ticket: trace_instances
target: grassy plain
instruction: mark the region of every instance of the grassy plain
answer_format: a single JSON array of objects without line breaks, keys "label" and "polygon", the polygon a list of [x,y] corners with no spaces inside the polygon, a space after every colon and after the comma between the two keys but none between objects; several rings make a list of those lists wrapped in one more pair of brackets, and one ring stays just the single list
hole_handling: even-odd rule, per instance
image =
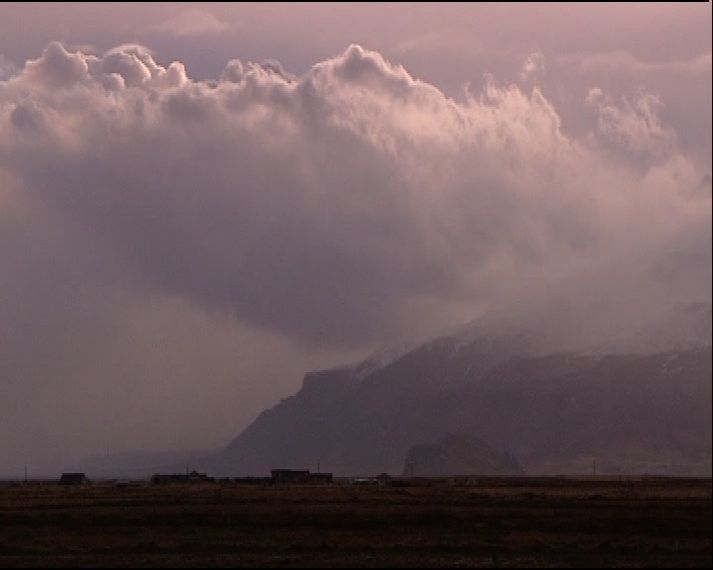
[{"label": "grassy plain", "polygon": [[256,567],[599,567],[712,567],[712,523],[711,480],[684,480],[658,479],[631,481],[522,479],[518,480],[485,480],[470,486],[447,485],[403,487],[350,486],[346,485],[287,487],[210,484],[167,486],[135,485],[120,487],[107,484],[78,487],[0,485],[0,567]]}]

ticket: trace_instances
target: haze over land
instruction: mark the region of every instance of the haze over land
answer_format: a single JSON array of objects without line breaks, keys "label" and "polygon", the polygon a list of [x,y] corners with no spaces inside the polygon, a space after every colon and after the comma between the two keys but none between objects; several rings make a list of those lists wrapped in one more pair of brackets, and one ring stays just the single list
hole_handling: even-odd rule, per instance
[{"label": "haze over land", "polygon": [[380,347],[431,338],[475,320],[498,338],[504,334],[536,339],[532,358],[559,352],[643,355],[711,346],[711,6],[415,6],[405,14],[394,6],[211,6],[190,6],[88,6],[0,6],[0,474],[19,475],[25,463],[44,473],[89,455],[138,449],[181,451],[225,446],[261,411],[298,390],[305,371],[357,361]]}]

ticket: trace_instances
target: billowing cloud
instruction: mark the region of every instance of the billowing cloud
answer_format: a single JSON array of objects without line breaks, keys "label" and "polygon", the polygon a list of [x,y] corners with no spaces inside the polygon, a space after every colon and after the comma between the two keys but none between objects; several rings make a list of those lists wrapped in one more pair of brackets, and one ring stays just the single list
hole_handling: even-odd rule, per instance
[{"label": "billowing cloud", "polygon": [[0,81],[6,80],[17,73],[18,70],[16,65],[1,54],[0,55]]},{"label": "billowing cloud", "polygon": [[675,137],[657,118],[658,99],[644,92],[620,108],[608,102],[599,88],[591,90],[587,102],[599,111],[598,134],[628,152],[653,154],[653,161],[643,173],[633,164],[563,134],[556,109],[537,88],[527,92],[491,82],[482,94],[458,103],[375,53],[354,45],[335,58],[319,63],[301,77],[290,76],[279,65],[230,63],[218,82],[192,82],[179,62],[163,67],[141,46],[123,46],[98,57],[68,52],[56,42],[2,88],[2,167],[19,180],[23,191],[101,246],[107,259],[122,265],[140,285],[235,315],[238,320],[309,343],[358,344],[386,338],[426,317],[412,311],[419,301],[451,316],[456,308],[492,303],[525,279],[535,287],[622,249],[622,238],[631,248],[664,247],[667,237],[691,224],[710,221],[710,195],[702,172],[675,150]]},{"label": "billowing cloud", "polygon": [[675,147],[676,139],[675,132],[661,123],[659,111],[663,105],[661,100],[655,95],[643,91],[637,94],[633,102],[624,99],[621,106],[617,106],[607,99],[601,89],[595,87],[590,90],[585,102],[596,109],[598,114],[597,133],[617,150],[656,159],[670,156]]},{"label": "billowing cloud", "polygon": [[[164,446],[195,400],[189,385],[198,383],[202,394],[230,392],[230,375],[240,370],[242,387],[274,383],[251,401],[246,387],[233,399],[206,397],[200,420],[210,424],[210,405],[228,406],[239,399],[253,413],[280,392],[275,354],[284,355],[298,377],[304,367],[331,363],[398,337],[426,334],[487,312],[515,306],[553,339],[581,345],[634,334],[700,302],[711,303],[711,163],[686,153],[663,118],[663,101],[643,89],[621,99],[593,86],[580,110],[595,115],[588,136],[568,135],[555,104],[537,87],[526,89],[489,79],[483,90],[457,101],[374,52],[355,45],[295,76],[275,62],[230,61],[216,80],[194,81],[180,62],[162,66],[143,45],[125,44],[96,57],[54,43],[0,83],[0,354],[9,401],[0,411],[20,429],[54,447],[52,425],[122,409],[113,419],[128,435],[151,430],[157,446]],[[65,401],[69,411],[85,398],[94,402],[86,416],[54,415],[52,402]],[[252,352],[273,363],[272,376],[240,364]],[[165,426],[147,409],[171,401]],[[42,422],[27,422],[27,407],[45,410]],[[238,427],[208,430],[228,438]],[[535,57],[527,76],[542,68]],[[71,432],[91,439],[79,424]]]},{"label": "billowing cloud", "polygon": [[521,81],[526,81],[544,72],[545,68],[545,59],[543,54],[539,52],[533,52],[527,56],[520,73],[520,77]]}]

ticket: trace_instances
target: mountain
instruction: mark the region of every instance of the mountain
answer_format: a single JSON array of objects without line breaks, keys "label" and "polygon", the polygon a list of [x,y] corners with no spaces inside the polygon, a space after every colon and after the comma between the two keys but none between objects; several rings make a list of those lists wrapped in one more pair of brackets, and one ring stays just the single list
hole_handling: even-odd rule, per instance
[{"label": "mountain", "polygon": [[221,452],[209,461],[210,471],[219,474],[265,474],[272,468],[321,468],[341,475],[401,473],[411,446],[442,439],[449,433],[467,434],[504,453],[512,453],[528,474],[591,473],[593,461],[601,473],[711,474],[711,346],[687,346],[653,353],[614,354],[575,352],[544,353],[534,348],[530,337],[511,334],[490,336],[472,333],[446,336],[413,348],[396,351],[390,358],[370,358],[359,365],[308,373],[299,392],[263,413]]},{"label": "mountain", "polygon": [[449,434],[439,442],[434,444],[419,444],[411,447],[408,451],[404,466],[403,475],[408,476],[440,476],[476,474],[490,476],[513,476],[524,475],[523,469],[511,455],[496,451],[480,440],[463,434]]}]

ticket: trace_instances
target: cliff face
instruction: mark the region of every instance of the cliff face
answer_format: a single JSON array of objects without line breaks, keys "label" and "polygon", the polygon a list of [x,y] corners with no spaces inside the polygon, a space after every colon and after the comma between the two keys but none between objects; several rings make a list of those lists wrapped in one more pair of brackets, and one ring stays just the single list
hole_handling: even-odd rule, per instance
[{"label": "cliff face", "polygon": [[466,342],[456,338],[442,338],[416,348],[380,366],[359,366],[307,374],[302,390],[261,415],[222,452],[213,457],[208,469],[217,474],[263,474],[276,467],[311,468],[320,462],[322,469],[345,475],[402,472],[410,449],[416,445],[440,440],[450,433],[465,434],[499,451],[512,453],[528,474],[590,473],[595,460],[601,473],[711,474],[711,346],[650,354],[587,355],[559,354],[532,357],[517,339],[478,339]]},{"label": "cliff face", "polygon": [[408,476],[439,476],[462,475],[508,476],[525,475],[524,471],[517,461],[509,454],[496,451],[479,439],[461,434],[450,434],[438,443],[432,444],[419,444],[411,447],[407,454],[404,466],[403,475]]}]

